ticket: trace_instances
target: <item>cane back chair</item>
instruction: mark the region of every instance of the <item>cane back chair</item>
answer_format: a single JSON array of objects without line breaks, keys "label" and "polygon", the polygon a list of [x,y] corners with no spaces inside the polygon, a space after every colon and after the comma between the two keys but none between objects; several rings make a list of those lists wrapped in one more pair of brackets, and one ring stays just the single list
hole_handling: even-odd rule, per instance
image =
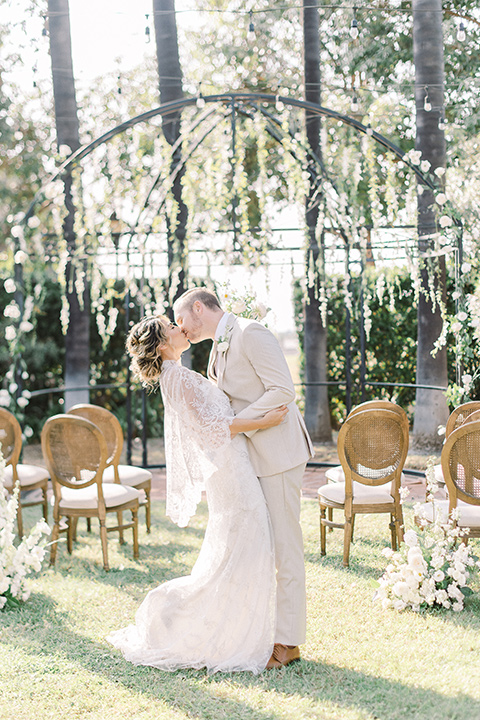
[{"label": "cane back chair", "polygon": [[[102,483],[102,477],[107,463],[108,451],[106,440],[98,427],[87,419],[67,414],[50,417],[43,426],[41,439],[43,454],[50,472],[54,493],[53,517],[54,521],[50,559],[50,564],[55,564],[59,533],[63,531],[60,527],[60,519],[65,516],[68,520],[67,533],[67,549],[71,555],[74,523],[78,517],[99,518],[100,534],[104,569],[108,571],[107,533],[133,528],[133,556],[138,559],[138,519],[139,493],[136,489],[113,483],[108,484]],[[107,513],[119,513],[127,510],[132,512],[132,521],[109,527],[105,526]]]},{"label": "cane back chair", "polygon": [[[326,555],[326,527],[344,528],[344,542],[343,565],[348,566],[354,521],[357,514],[372,513],[390,513],[391,542],[393,550],[403,538],[403,516],[399,490],[402,470],[406,459],[409,444],[408,423],[406,416],[394,411],[377,408],[360,411],[349,415],[339,431],[337,446],[338,453],[346,481],[327,485],[319,488],[321,554]],[[344,523],[336,523],[325,517],[328,509],[338,509],[344,512]]]},{"label": "cane back chair", "polygon": [[88,419],[98,427],[104,435],[107,444],[108,452],[107,465],[103,475],[103,483],[109,483],[114,482],[143,491],[141,495],[140,504],[145,506],[146,531],[150,533],[151,523],[151,489],[152,473],[144,468],[123,464],[119,464],[124,442],[123,432],[120,423],[114,414],[105,408],[91,404],[78,404],[68,410],[68,414],[73,414]]},{"label": "cane back chair", "polygon": [[[3,484],[10,494],[14,492],[15,484],[19,484],[19,493],[17,511],[17,527],[19,536],[23,537],[23,520],[22,509],[36,505],[42,505],[44,519],[48,521],[48,499],[47,494],[49,474],[45,468],[38,466],[19,462],[22,446],[22,433],[20,424],[13,414],[4,408],[0,408],[0,446],[6,466],[4,472]],[[41,499],[21,499],[21,492],[27,492],[41,490]]]},{"label": "cane back chair", "polygon": [[449,499],[423,503],[423,515],[427,521],[433,522],[434,513],[439,513],[442,524],[446,522],[456,508],[459,517],[454,521],[457,526],[463,529],[468,529],[468,536],[464,536],[464,542],[468,542],[468,537],[480,538],[480,419],[471,419],[467,417],[462,425],[451,432],[446,440],[442,450],[441,459],[442,470]]}]

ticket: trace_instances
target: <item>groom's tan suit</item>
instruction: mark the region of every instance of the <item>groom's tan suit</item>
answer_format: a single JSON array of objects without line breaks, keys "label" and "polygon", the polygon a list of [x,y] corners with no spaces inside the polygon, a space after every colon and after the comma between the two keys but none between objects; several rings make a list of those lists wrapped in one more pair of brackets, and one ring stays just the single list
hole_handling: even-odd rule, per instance
[{"label": "groom's tan suit", "polygon": [[289,411],[284,421],[277,427],[246,433],[250,457],[265,494],[274,533],[277,570],[277,626],[275,642],[290,645],[299,645],[305,641],[306,612],[305,575],[302,534],[299,521],[301,485],[306,462],[313,455],[311,442],[302,417],[295,403],[295,390],[284,355],[274,335],[260,323],[228,314],[226,326],[221,338],[226,344],[217,351],[217,341],[213,345],[207,373],[229,397],[236,416],[240,418],[257,419],[270,410],[286,403]]}]

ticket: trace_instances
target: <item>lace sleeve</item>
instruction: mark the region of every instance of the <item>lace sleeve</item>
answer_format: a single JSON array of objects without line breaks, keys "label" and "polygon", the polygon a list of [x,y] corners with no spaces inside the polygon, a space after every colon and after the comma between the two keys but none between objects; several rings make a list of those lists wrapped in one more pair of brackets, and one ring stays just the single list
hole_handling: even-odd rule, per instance
[{"label": "lace sleeve", "polygon": [[167,515],[176,523],[181,526],[187,525],[190,517],[194,515],[206,480],[224,464],[231,439],[230,432],[230,424],[233,419],[233,414],[227,396],[202,376],[189,370],[174,362],[166,362],[163,367],[160,382],[165,411],[164,426],[165,451],[167,470]]}]

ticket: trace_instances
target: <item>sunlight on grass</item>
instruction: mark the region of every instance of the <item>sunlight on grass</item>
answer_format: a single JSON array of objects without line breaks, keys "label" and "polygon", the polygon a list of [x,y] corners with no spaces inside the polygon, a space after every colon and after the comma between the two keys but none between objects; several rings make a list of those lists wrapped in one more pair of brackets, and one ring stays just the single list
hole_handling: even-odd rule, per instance
[{"label": "sunlight on grass", "polygon": [[[132,559],[131,537],[120,547],[114,535],[109,536],[110,573],[103,571],[97,527],[89,535],[82,520],[79,524],[78,540],[70,557],[63,542],[59,549],[56,569],[47,569],[31,583],[32,597],[20,610],[0,613],[1,681],[0,720],[41,720],[64,717],[109,720],[224,719],[267,720],[284,719],[353,720],[393,719],[448,720],[480,717],[480,586],[477,579],[473,585],[476,594],[467,600],[465,612],[433,611],[422,613],[385,611],[371,601],[376,580],[385,568],[381,548],[387,546],[389,535],[386,516],[358,517],[349,570],[341,567],[343,535],[339,530],[327,534],[327,557],[319,557],[317,503],[304,499],[302,509],[308,588],[308,635],[301,664],[257,676],[244,673],[210,676],[204,671],[161,672],[152,668],[131,666],[103,639],[110,631],[132,621],[136,609],[148,590],[158,583],[189,572],[198,554],[207,520],[206,504],[202,504],[189,529],[178,529],[164,515],[164,503],[154,503],[153,532],[148,536],[141,525],[139,562]],[[32,509],[26,523],[36,520]]]}]

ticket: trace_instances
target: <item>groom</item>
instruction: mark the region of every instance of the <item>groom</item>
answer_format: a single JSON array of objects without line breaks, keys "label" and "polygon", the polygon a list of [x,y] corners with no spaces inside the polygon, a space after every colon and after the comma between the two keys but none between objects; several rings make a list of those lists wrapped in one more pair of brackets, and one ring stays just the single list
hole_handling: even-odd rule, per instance
[{"label": "groom", "polygon": [[289,411],[284,421],[274,428],[246,433],[250,457],[265,496],[273,528],[277,573],[277,618],[274,650],[267,665],[269,669],[290,664],[300,658],[299,645],[305,642],[306,626],[306,598],[302,532],[300,525],[300,501],[302,480],[307,460],[313,455],[311,442],[295,400],[295,391],[288,367],[281,349],[274,335],[260,323],[242,318],[223,311],[215,294],[206,288],[194,288],[181,295],[174,304],[175,320],[191,343],[197,343],[209,338],[214,340],[208,366],[208,375],[228,396],[237,417],[251,419],[261,417],[268,411],[284,404],[288,405]]}]

